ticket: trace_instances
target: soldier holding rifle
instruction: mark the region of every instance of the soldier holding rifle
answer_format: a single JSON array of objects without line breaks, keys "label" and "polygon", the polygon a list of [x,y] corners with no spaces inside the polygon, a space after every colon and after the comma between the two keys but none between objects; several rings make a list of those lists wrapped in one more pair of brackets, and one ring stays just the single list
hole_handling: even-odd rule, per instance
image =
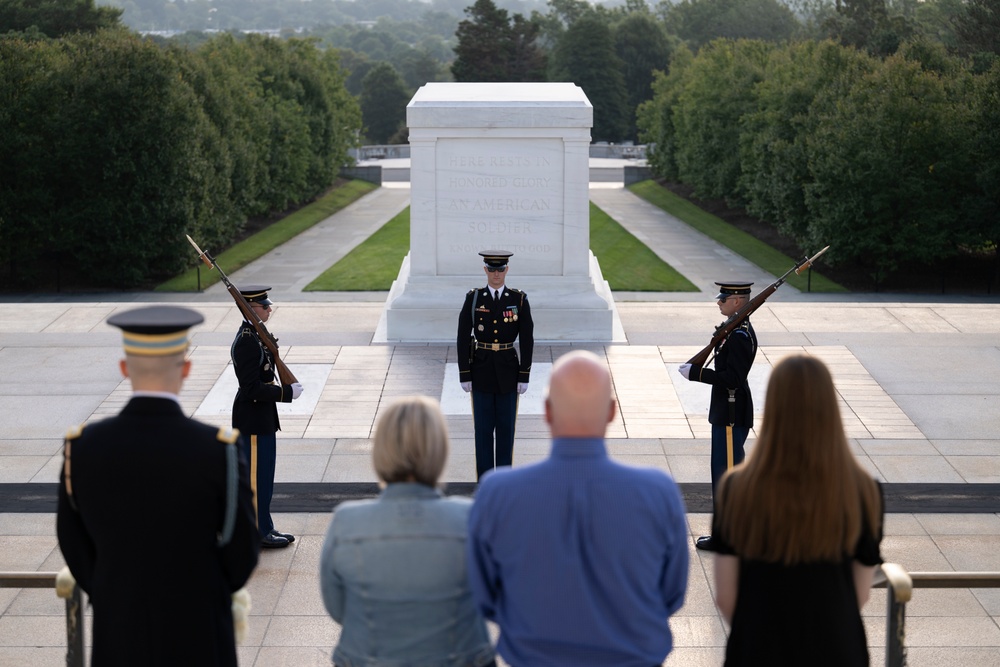
[{"label": "soldier holding rifle", "polygon": [[239,381],[239,389],[234,400],[232,423],[240,432],[241,449],[250,466],[250,479],[254,494],[254,505],[262,548],[285,548],[295,539],[293,535],[276,531],[270,513],[276,463],[276,432],[280,429],[277,402],[289,403],[301,395],[303,387],[278,355],[277,339],[267,329],[265,324],[270,316],[272,303],[268,296],[269,286],[245,286],[242,290],[235,287],[212,256],[202,250],[191,237],[186,237],[206,265],[217,270],[244,319],[231,347],[231,355],[236,375]]},{"label": "soldier holding rifle", "polygon": [[[802,259],[783,275],[751,299],[750,297],[752,282],[716,282],[720,289],[716,298],[720,311],[727,319],[717,327],[711,342],[697,354],[679,367],[680,374],[687,379],[712,385],[709,420],[712,425],[711,473],[714,504],[716,486],[725,471],[744,460],[744,445],[753,423],[753,403],[747,378],[757,350],[757,339],[749,318],[786,279],[792,272],[799,274],[812,266],[830,247],[827,246],[813,256]],[[696,543],[697,549],[713,551],[715,546],[710,536],[701,536]],[[715,357],[715,370],[706,368],[710,355]]]},{"label": "soldier holding rifle", "polygon": [[[712,385],[709,420],[712,426],[711,471],[713,502],[718,481],[728,469],[742,462],[745,456],[744,444],[753,425],[753,401],[748,382],[748,375],[753,363],[758,345],[757,338],[748,316],[715,346],[715,370],[690,363],[682,364],[679,372],[687,379]],[[715,282],[719,287],[717,303],[722,315],[729,318],[747,304],[753,282]],[[701,536],[696,543],[696,548],[704,550],[713,550],[711,536]]]},{"label": "soldier holding rifle", "polygon": [[[275,357],[262,340],[253,324],[245,318],[231,346],[231,355],[235,372],[239,382],[239,389],[234,399],[232,425],[240,431],[241,448],[250,464],[251,484],[254,488],[257,523],[263,548],[285,548],[295,539],[293,535],[276,531],[270,512],[276,464],[276,433],[280,428],[277,406],[278,402],[288,403],[302,395],[302,385],[297,382],[286,384],[275,380]],[[270,318],[272,301],[268,297],[269,286],[247,286],[239,290],[254,314],[263,324]]]}]

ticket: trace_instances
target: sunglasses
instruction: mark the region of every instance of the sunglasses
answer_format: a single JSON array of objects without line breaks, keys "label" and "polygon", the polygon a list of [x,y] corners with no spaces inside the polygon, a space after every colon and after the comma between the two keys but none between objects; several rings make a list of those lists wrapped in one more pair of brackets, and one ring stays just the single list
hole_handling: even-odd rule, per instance
[{"label": "sunglasses", "polygon": [[505,267],[486,267],[488,272],[490,273],[494,273],[503,272],[507,269],[506,265]]}]

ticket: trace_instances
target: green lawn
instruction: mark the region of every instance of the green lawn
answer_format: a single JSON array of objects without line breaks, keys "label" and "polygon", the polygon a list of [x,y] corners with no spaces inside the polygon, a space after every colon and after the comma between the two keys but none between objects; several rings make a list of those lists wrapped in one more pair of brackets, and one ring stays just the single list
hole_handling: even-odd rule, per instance
[{"label": "green lawn", "polygon": [[410,208],[407,207],[307,286],[304,291],[387,291],[397,276],[403,259],[409,250]]},{"label": "green lawn", "polygon": [[590,202],[590,245],[600,264],[602,273],[613,291],[658,291],[667,292],[698,291],[697,287],[662,260],[651,250],[598,207]]},{"label": "green lawn", "polygon": [[[715,216],[708,213],[650,179],[629,186],[629,190],[676,217],[692,227],[732,250],[739,255],[777,277],[789,270],[800,258],[793,259]],[[811,292],[845,292],[850,291],[814,270],[811,276]],[[797,275],[792,273],[787,280],[788,284],[802,291],[807,290],[807,274]]]},{"label": "green lawn", "polygon": [[[653,252],[597,207],[591,203],[591,245],[601,264],[603,275],[614,291],[698,291],[695,286],[656,256]],[[407,208],[306,287],[306,291],[387,291],[398,274],[401,263],[409,248],[409,208]]]},{"label": "green lawn", "polygon": [[[359,180],[350,180],[317,200],[258,232],[216,256],[219,266],[229,275],[330,216],[378,187],[374,184]],[[200,261],[197,266],[156,287],[156,291],[170,291],[177,292],[198,291],[198,267],[201,267],[200,276],[201,290],[219,281],[218,272],[208,269]],[[214,249],[202,246],[202,249],[214,255]],[[196,255],[192,247],[192,257]]]}]

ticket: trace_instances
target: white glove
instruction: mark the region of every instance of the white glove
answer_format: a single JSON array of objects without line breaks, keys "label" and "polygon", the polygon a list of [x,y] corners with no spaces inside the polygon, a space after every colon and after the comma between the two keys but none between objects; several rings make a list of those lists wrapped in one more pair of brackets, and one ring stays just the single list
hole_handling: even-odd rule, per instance
[{"label": "white glove", "polygon": [[301,395],[303,391],[303,387],[301,383],[297,383],[290,384],[292,392],[292,399],[295,400]]},{"label": "white glove", "polygon": [[517,393],[519,394],[523,394],[527,391],[528,387],[528,383],[524,383],[520,382],[517,385]]},{"label": "white glove", "polygon": [[692,368],[691,364],[686,363],[681,365],[680,365],[678,370],[681,375],[686,379],[690,379],[690,373]]},{"label": "white glove", "polygon": [[466,382],[460,382],[462,390],[467,393],[471,391],[472,387],[472,383],[473,382],[470,381]]}]

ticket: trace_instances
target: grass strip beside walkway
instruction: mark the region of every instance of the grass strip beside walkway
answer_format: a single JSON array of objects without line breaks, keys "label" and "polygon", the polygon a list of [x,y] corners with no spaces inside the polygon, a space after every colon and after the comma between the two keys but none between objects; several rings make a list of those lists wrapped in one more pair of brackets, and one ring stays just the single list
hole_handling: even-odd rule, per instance
[{"label": "grass strip beside walkway", "polygon": [[[331,190],[324,196],[238,243],[216,256],[219,265],[229,275],[269,252],[337,212],[379,186],[360,180],[351,180]],[[201,266],[200,279],[202,290],[219,281],[219,274],[198,262],[197,266],[156,287],[155,291],[190,292],[198,291],[198,271]],[[212,248],[201,248],[211,253]]]},{"label": "grass strip beside walkway", "polygon": [[[615,291],[697,291],[696,287],[671,267],[598,207],[590,203],[591,246],[600,261],[604,277]],[[397,276],[402,261],[409,249],[409,233],[410,211],[409,206],[307,286],[304,291],[387,291]]]},{"label": "grass strip beside walkway", "polygon": [[[789,270],[799,260],[790,258],[772,247],[700,208],[652,180],[647,180],[628,186],[629,190],[687,224],[693,228],[732,250],[739,255],[777,277]],[[804,292],[809,289],[813,292],[849,292],[846,288],[813,270],[810,278],[806,272],[800,275],[792,273],[786,283]]]},{"label": "grass strip beside walkway", "polygon": [[590,206],[590,246],[600,263],[602,273],[613,291],[640,291],[673,292],[698,291],[697,287],[672,267],[661,259],[649,248],[591,201]]},{"label": "grass strip beside walkway", "polygon": [[398,275],[403,260],[410,247],[410,207],[406,207],[367,239],[357,246],[305,287],[303,291],[388,291]]}]

